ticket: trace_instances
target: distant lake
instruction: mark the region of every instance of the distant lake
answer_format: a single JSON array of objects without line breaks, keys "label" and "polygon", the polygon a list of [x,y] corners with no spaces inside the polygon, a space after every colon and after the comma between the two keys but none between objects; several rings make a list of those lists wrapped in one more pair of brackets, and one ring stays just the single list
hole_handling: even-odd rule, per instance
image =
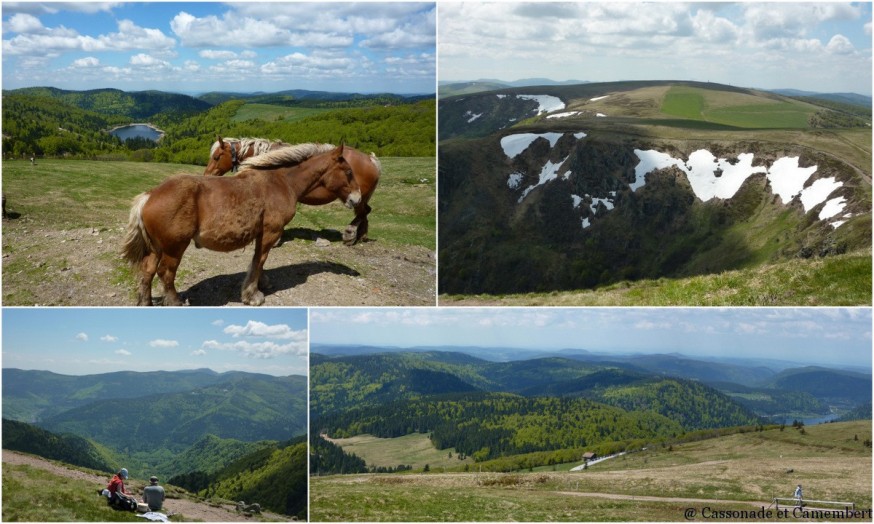
[{"label": "distant lake", "polygon": [[787,424],[791,424],[793,420],[798,420],[807,426],[809,426],[833,421],[841,416],[837,414],[831,414],[823,416],[808,418],[802,418],[783,415],[776,415],[771,417],[772,423],[779,423],[783,422]]},{"label": "distant lake", "polygon": [[143,124],[133,124],[116,128],[110,131],[110,134],[118,137],[123,141],[132,138],[145,138],[156,142],[163,134],[163,132],[151,126]]}]

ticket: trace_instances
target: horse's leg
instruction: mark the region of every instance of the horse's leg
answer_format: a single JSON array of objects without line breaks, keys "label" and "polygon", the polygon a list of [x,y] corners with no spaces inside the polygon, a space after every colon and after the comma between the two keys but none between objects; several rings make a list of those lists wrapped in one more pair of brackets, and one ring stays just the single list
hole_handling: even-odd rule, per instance
[{"label": "horse's leg", "polygon": [[154,277],[157,270],[158,260],[158,256],[154,253],[150,253],[142,259],[139,266],[140,278],[138,294],[138,306],[152,306],[152,297],[151,290]]},{"label": "horse's leg", "polygon": [[345,228],[342,237],[344,244],[350,246],[366,239],[368,226],[368,221],[367,216],[371,210],[370,206],[365,202],[355,208],[356,215],[352,222]]},{"label": "horse's leg", "polygon": [[158,275],[162,282],[164,290],[163,306],[181,306],[183,303],[179,296],[175,286],[175,278],[178,267],[185,250],[184,247],[181,251],[175,250],[171,253],[167,251],[164,252],[158,264],[157,271]]},{"label": "horse's leg", "polygon": [[269,285],[267,277],[263,273],[263,268],[270,250],[281,235],[281,229],[279,233],[266,233],[262,236],[256,239],[254,252],[250,266],[243,284],[241,295],[241,300],[244,304],[258,306],[262,305],[265,300],[264,294],[258,287],[265,288]]}]

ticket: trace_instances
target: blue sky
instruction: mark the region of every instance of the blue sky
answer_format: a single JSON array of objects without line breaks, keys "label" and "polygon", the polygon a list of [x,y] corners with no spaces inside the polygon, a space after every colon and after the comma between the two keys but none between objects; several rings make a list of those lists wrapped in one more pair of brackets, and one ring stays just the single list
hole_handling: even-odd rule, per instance
[{"label": "blue sky", "polygon": [[243,2],[227,3],[201,2],[80,2],[58,3],[3,2],[3,89],[33,86],[51,86],[66,89],[116,88],[130,91],[153,89],[189,93],[216,91],[250,92],[295,89],[353,92],[433,93],[435,89],[436,61],[436,8],[434,3],[379,2]]},{"label": "blue sky", "polygon": [[434,345],[500,347],[535,349],[583,349],[595,352],[648,353],[680,352],[692,356],[726,356],[780,359],[797,362],[871,367],[871,308],[582,308],[578,309],[528,308],[475,309],[471,308],[413,309],[316,309],[311,312],[310,327],[312,344],[351,344],[406,347]]},{"label": "blue sky", "polygon": [[35,309],[4,308],[2,314],[2,362],[4,368],[39,369],[70,375],[93,374],[125,370],[144,371],[208,368],[221,372],[233,370],[262,373],[279,376],[306,375],[308,367],[307,316],[305,309],[193,308],[139,309],[131,308],[57,308]]},{"label": "blue sky", "polygon": [[539,76],[556,80],[608,81],[631,80],[695,80],[766,89],[792,88],[820,92],[853,92],[870,95],[872,84],[872,3],[745,2],[741,3],[713,2],[628,2],[530,3],[448,2],[440,4],[438,29],[440,81],[452,81],[488,78],[508,81]]}]

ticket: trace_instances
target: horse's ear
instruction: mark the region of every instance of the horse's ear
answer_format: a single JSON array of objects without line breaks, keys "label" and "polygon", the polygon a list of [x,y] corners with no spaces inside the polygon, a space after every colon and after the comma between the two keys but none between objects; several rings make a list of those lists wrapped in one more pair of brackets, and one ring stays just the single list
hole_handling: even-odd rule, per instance
[{"label": "horse's ear", "polygon": [[335,151],[336,152],[336,156],[337,158],[342,157],[344,150],[344,144],[341,140],[340,144]]},{"label": "horse's ear", "polygon": [[223,141],[221,136],[217,134],[216,136],[216,140],[218,142],[216,143],[223,144]]}]

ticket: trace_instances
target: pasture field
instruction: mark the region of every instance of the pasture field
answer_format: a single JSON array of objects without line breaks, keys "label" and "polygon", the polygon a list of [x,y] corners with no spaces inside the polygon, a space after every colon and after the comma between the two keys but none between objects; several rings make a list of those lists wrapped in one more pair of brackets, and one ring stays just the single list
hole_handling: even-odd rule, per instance
[{"label": "pasture field", "polygon": [[247,103],[241,106],[231,120],[233,122],[243,122],[251,120],[262,120],[268,122],[280,120],[287,122],[295,122],[329,111],[329,109],[294,107],[281,106],[268,104],[252,103]]},{"label": "pasture field", "polygon": [[[192,165],[74,160],[39,160],[35,166],[23,161],[4,161],[2,175],[9,216],[3,223],[3,300],[5,305],[133,305],[135,301],[135,275],[119,255],[132,197],[155,186],[170,175],[181,173],[200,175],[204,168]],[[435,163],[433,158],[381,158],[383,174],[371,202],[369,241],[352,247],[343,246],[339,232],[353,219],[353,212],[336,202],[323,206],[299,206],[297,216],[287,225],[282,244],[272,249],[264,269],[274,286],[267,294],[267,305],[434,305],[436,224]],[[190,247],[181,261],[176,285],[193,306],[239,304],[239,289],[251,256],[251,250],[220,253]],[[153,293],[160,297],[163,292],[156,282]]]},{"label": "pasture field", "polygon": [[346,453],[352,453],[362,458],[369,466],[376,466],[395,467],[399,465],[409,465],[418,470],[428,465],[430,470],[437,471],[446,468],[457,468],[461,465],[474,463],[472,459],[459,460],[455,449],[439,450],[435,448],[426,434],[416,433],[397,438],[380,438],[369,435],[361,435],[344,439],[330,439],[331,442],[343,448]]},{"label": "pasture field", "polygon": [[716,91],[685,86],[673,86],[665,94],[661,104],[661,112],[667,115],[694,120],[701,120],[718,124],[743,128],[792,128],[803,129],[808,127],[808,118],[818,109],[814,106],[803,102],[770,100],[763,97],[756,97],[746,94]]},{"label": "pasture field", "polygon": [[[789,497],[796,484],[804,485],[806,499],[854,502],[857,510],[871,510],[871,449],[865,442],[871,439],[871,421],[806,426],[804,435],[791,427],[739,434],[637,452],[603,462],[579,472],[401,474],[387,475],[352,475],[310,478],[310,512],[312,521],[657,521],[714,520],[700,517],[705,506],[713,511],[737,510],[754,511],[769,507],[775,497]],[[685,510],[697,509],[697,516],[687,520]],[[786,521],[775,517],[761,520]],[[732,517],[715,520],[739,520]]]}]

